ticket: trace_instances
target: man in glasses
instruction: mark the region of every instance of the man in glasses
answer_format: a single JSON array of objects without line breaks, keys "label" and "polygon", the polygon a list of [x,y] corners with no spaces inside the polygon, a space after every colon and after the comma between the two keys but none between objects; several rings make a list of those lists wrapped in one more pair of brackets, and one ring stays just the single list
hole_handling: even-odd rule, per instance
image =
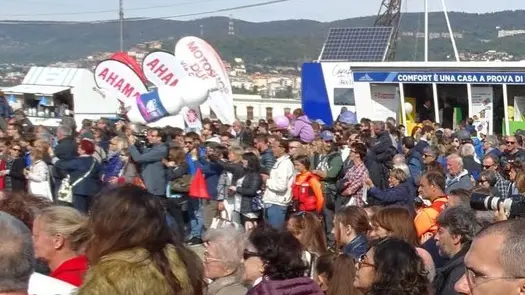
[{"label": "man in glasses", "polygon": [[516,161],[525,162],[525,151],[520,148],[521,144],[518,142],[518,138],[515,136],[507,136],[505,139],[505,150],[503,153],[501,158],[502,164],[506,171],[510,171],[510,165]]},{"label": "man in glasses", "polygon": [[482,230],[474,239],[471,246],[464,259],[465,269],[465,273],[455,285],[455,290],[460,294],[493,295],[493,294],[520,295],[525,293],[525,261],[523,253],[525,253],[525,220],[521,219],[513,219],[513,220],[498,222]]},{"label": "man in glasses", "polygon": [[493,171],[497,180],[495,186],[501,196],[506,197],[508,194],[508,190],[511,183],[503,177],[499,171],[500,166],[500,162],[498,157],[493,154],[487,154],[483,160],[482,165],[483,163],[483,169]]},{"label": "man in glasses", "polygon": [[464,257],[469,249],[472,241],[479,228],[474,211],[469,207],[460,205],[460,206],[451,207],[442,212],[438,217],[437,221],[439,226],[438,230],[434,237],[437,242],[440,254],[445,257],[449,258],[446,264],[442,267],[436,270],[436,277],[434,281],[434,286],[436,291],[435,295],[447,295],[456,294],[453,287],[465,272],[465,267],[463,263]]}]

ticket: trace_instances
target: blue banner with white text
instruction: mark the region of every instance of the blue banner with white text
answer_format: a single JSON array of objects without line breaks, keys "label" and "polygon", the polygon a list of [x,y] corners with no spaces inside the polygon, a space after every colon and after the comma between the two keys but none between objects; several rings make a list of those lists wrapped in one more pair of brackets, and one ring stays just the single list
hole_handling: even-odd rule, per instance
[{"label": "blue banner with white text", "polygon": [[525,72],[353,72],[354,82],[385,83],[398,83],[417,84],[424,83],[455,84],[525,84]]}]

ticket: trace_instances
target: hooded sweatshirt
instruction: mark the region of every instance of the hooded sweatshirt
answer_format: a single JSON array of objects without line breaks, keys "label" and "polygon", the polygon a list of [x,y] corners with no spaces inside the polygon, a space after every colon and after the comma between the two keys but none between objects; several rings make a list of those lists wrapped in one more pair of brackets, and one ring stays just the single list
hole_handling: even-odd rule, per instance
[{"label": "hooded sweatshirt", "polygon": [[297,117],[294,123],[290,132],[294,137],[299,137],[299,139],[303,142],[308,143],[312,142],[315,138],[315,136],[313,128],[310,121],[307,116],[304,115],[304,116]]}]

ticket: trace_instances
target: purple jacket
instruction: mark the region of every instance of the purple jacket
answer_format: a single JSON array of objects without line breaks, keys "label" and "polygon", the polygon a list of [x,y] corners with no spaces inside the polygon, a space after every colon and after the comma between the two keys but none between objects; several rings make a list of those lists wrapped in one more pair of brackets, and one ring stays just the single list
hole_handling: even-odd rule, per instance
[{"label": "purple jacket", "polygon": [[308,143],[312,142],[315,138],[314,130],[313,129],[311,125],[311,121],[309,120],[307,116],[302,116],[297,118],[293,124],[292,128],[289,132],[295,137],[299,137],[302,142]]},{"label": "purple jacket", "polygon": [[301,277],[285,280],[264,280],[260,283],[248,291],[246,295],[279,295],[283,294],[292,295],[324,295],[324,294],[317,284],[311,279],[306,277]]}]

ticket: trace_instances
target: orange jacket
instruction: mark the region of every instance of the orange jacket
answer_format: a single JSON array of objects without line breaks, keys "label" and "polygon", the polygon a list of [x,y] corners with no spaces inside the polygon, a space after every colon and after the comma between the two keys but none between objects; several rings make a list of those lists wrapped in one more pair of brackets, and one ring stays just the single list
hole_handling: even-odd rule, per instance
[{"label": "orange jacket", "polygon": [[[315,198],[316,208],[317,212],[321,213],[323,208],[324,202],[324,198],[321,183],[318,176],[313,174],[309,171],[306,171],[297,175],[294,184],[293,183],[294,188],[300,187],[304,184],[309,187],[312,191]],[[292,190],[294,200],[299,201],[301,196],[297,188]],[[308,183],[304,183],[307,181],[308,179]]]},{"label": "orange jacket", "polygon": [[448,201],[448,197],[443,197],[435,200],[430,207],[422,208],[417,214],[414,220],[415,227],[417,232],[418,238],[421,238],[425,233],[430,232],[434,235],[436,233],[438,228],[436,220],[439,215],[444,209],[445,205]]}]

